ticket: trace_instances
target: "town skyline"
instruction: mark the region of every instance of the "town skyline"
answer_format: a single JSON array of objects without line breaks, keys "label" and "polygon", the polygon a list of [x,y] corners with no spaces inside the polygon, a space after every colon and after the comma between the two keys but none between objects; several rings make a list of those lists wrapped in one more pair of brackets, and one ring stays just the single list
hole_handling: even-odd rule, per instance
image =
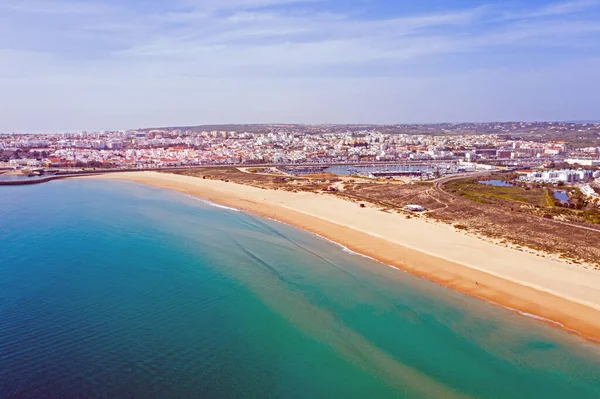
[{"label": "town skyline", "polygon": [[600,123],[508,122],[423,125],[211,125],[168,128],[28,135],[0,134],[0,166],[13,167],[51,167],[154,168],[204,165],[273,163],[278,164],[312,163],[329,164],[352,162],[457,161],[489,160],[504,165],[541,166],[549,162],[562,163],[569,159],[588,159],[596,165],[600,152]]}]

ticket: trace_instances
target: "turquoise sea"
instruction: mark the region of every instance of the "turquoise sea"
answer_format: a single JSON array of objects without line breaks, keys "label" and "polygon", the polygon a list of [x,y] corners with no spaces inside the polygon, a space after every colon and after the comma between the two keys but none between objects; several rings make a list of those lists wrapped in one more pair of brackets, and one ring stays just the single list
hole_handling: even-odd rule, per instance
[{"label": "turquoise sea", "polygon": [[0,398],[511,398],[600,398],[600,347],[516,313],[465,296],[352,253],[335,244],[286,225],[233,210],[221,208],[185,195],[130,183],[87,180],[62,180],[40,185],[0,187]]}]

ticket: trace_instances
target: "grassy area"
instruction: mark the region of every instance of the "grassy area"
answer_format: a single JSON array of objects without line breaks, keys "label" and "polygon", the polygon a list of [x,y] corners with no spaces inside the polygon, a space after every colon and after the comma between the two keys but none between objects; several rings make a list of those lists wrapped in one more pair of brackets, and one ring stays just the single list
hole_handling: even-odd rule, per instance
[{"label": "grassy area", "polygon": [[586,222],[589,223],[596,224],[600,224],[600,211],[596,210],[587,210],[581,212],[581,215]]},{"label": "grassy area", "polygon": [[552,206],[549,200],[548,191],[543,188],[528,188],[519,186],[499,187],[481,184],[477,180],[469,179],[450,182],[446,185],[446,189],[455,194],[477,202],[492,204],[495,200],[510,201],[537,207],[545,207]]},{"label": "grassy area", "polygon": [[[451,182],[446,185],[446,190],[469,200],[483,204],[491,205],[506,210],[524,212],[552,219],[583,223],[600,224],[600,210],[586,200],[580,190],[573,187],[562,186],[557,189],[569,192],[569,204],[563,204],[555,198],[551,187],[546,187],[537,184],[531,185],[518,185],[506,187],[501,187],[482,184],[474,179],[465,179]],[[500,176],[494,176],[493,180],[500,180]],[[519,205],[516,209],[513,205]]]}]

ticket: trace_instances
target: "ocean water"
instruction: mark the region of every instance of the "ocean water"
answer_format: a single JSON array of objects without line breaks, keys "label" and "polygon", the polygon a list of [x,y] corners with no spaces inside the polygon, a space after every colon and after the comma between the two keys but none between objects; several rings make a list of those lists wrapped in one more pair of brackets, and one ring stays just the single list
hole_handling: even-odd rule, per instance
[{"label": "ocean water", "polygon": [[506,309],[476,300],[351,253],[337,245],[278,222],[219,207],[182,194],[128,183],[87,180],[63,180],[35,186],[0,187],[0,398],[528,398],[600,398],[600,347]]}]

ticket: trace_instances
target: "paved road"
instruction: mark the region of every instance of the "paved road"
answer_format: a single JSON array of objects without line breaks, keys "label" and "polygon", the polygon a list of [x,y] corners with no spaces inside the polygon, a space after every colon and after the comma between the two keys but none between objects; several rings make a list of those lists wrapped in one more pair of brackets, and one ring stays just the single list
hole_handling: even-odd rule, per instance
[{"label": "paved road", "polygon": [[[489,175],[492,172],[486,171],[484,172],[475,172],[457,175],[446,176],[433,180],[433,184],[432,188],[428,189],[426,193],[429,197],[440,204],[444,206],[443,210],[449,207],[448,203],[440,200],[436,196],[432,195],[432,190],[447,196],[452,200],[458,199],[455,195],[444,190],[444,184],[448,183],[452,181],[464,179],[466,178],[481,177]],[[435,209],[427,212],[430,213],[437,211],[439,209]]]}]

